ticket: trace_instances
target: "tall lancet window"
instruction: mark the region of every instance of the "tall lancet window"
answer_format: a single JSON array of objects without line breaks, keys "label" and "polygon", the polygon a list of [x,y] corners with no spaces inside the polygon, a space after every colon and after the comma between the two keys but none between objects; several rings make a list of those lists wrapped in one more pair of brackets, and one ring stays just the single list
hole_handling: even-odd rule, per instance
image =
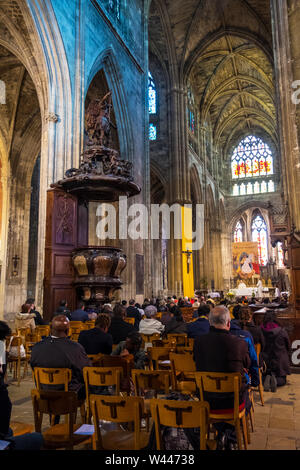
[{"label": "tall lancet window", "polygon": [[251,230],[252,228],[252,241],[257,242],[258,246],[259,264],[262,265],[266,265],[268,261],[268,241],[267,226],[264,219],[258,210],[256,211],[253,216]]},{"label": "tall lancet window", "polygon": [[156,123],[157,117],[157,92],[155,83],[152,76],[151,72],[149,70],[148,75],[148,106],[150,118],[149,129],[149,140],[154,141],[157,139],[157,121]]},{"label": "tall lancet window", "polygon": [[243,242],[243,228],[240,220],[239,220],[236,225],[234,232],[234,242],[236,243]]},{"label": "tall lancet window", "polygon": [[148,96],[149,110],[149,114],[156,114],[157,110],[157,98],[156,87],[152,76],[150,70],[148,73]]}]

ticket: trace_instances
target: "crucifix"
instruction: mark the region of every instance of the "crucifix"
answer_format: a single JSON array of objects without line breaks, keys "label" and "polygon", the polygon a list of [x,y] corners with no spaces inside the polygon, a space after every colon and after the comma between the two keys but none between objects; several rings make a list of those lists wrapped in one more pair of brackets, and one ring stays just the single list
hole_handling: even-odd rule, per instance
[{"label": "crucifix", "polygon": [[192,253],[193,252],[188,250],[186,251],[182,251],[182,253],[187,255],[187,273],[189,273],[190,269],[191,257]]},{"label": "crucifix", "polygon": [[17,276],[18,274],[17,268],[18,264],[18,261],[21,259],[16,255],[12,258],[13,262],[13,276]]}]

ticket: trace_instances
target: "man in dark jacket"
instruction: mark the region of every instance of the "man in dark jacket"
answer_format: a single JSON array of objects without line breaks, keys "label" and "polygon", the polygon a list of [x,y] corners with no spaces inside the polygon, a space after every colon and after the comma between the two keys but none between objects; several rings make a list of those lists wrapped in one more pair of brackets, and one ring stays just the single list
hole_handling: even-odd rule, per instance
[{"label": "man in dark jacket", "polygon": [[134,326],[124,321],[123,319],[126,315],[126,309],[121,305],[117,304],[113,310],[113,315],[111,320],[111,324],[107,332],[112,336],[113,340],[113,344],[118,344],[122,341],[126,340],[128,334],[136,330]]},{"label": "man in dark jacket", "polygon": [[126,315],[129,318],[135,318],[135,322],[134,326],[138,331],[139,327],[139,324],[141,320],[141,314],[137,308],[135,306],[135,300],[133,299],[132,298],[129,302],[129,307],[127,308]]},{"label": "man in dark jacket", "polygon": [[30,363],[32,368],[38,367],[53,368],[66,368],[71,369],[72,375],[68,390],[77,392],[78,398],[81,399],[85,397],[84,381],[82,371],[84,367],[92,365],[82,345],[72,341],[68,338],[69,330],[69,319],[64,315],[59,315],[52,318],[51,335],[45,338],[40,342],[36,343],[32,348],[31,359]]},{"label": "man in dark jacket", "polygon": [[196,338],[204,334],[208,334],[209,332],[210,327],[209,323],[208,316],[210,312],[210,307],[206,304],[202,304],[198,309],[198,314],[199,316],[196,321],[188,323],[187,325],[187,329],[188,337],[191,338]]},{"label": "man in dark jacket", "polygon": [[77,310],[73,311],[70,316],[70,320],[73,321],[79,321],[84,322],[89,321],[88,313],[84,311],[84,307],[85,307],[83,302],[79,302]]},{"label": "man in dark jacket", "polygon": [[[218,372],[238,372],[242,375],[243,381],[240,393],[240,402],[245,401],[247,390],[247,382],[244,376],[244,369],[248,370],[251,364],[248,352],[247,343],[243,340],[230,334],[230,314],[227,308],[223,306],[218,306],[212,310],[209,316],[210,330],[208,334],[200,336],[195,340],[194,347],[194,357],[197,371]],[[211,409],[224,409],[233,408],[233,394],[225,393],[223,394],[210,392],[205,394],[205,398],[210,404]]]},{"label": "man in dark jacket", "polygon": [[79,335],[78,342],[80,344],[83,346],[87,354],[91,355],[95,355],[100,353],[110,355],[112,351],[112,347],[113,341],[112,336],[108,333],[108,329],[111,323],[110,315],[106,314],[99,314],[95,322],[95,328],[87,330],[82,330]]}]

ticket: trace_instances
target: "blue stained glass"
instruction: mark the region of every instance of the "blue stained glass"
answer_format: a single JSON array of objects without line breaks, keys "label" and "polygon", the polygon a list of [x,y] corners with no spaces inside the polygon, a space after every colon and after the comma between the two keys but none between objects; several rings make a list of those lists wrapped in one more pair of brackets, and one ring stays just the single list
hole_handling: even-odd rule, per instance
[{"label": "blue stained glass", "polygon": [[157,136],[157,129],[155,125],[151,123],[149,125],[149,140],[156,140]]},{"label": "blue stained glass", "polygon": [[190,109],[189,111],[189,127],[192,133],[194,134],[195,130],[195,119],[194,114]]},{"label": "blue stained glass", "polygon": [[114,13],[118,20],[120,19],[120,1],[122,0],[109,0],[109,6],[111,10],[113,10]]},{"label": "blue stained glass", "polygon": [[156,89],[154,81],[152,76],[150,72],[148,72],[148,94],[149,110],[149,114],[156,114]]}]

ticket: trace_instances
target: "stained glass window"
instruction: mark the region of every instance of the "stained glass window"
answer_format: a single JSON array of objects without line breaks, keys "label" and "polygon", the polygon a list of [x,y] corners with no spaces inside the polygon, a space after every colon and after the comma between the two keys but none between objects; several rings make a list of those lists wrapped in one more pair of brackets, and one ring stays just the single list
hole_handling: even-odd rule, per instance
[{"label": "stained glass window", "polygon": [[268,252],[267,231],[267,227],[265,221],[260,213],[256,212],[253,218],[252,223],[252,241],[257,242],[258,246],[259,264],[262,265],[266,265],[268,261]]},{"label": "stained glass window", "polygon": [[238,221],[235,228],[234,235],[234,242],[237,243],[239,242],[243,242],[243,228],[241,222],[242,221]]},{"label": "stained glass window", "polygon": [[268,192],[274,192],[275,190],[275,186],[273,181],[271,179],[268,183]]},{"label": "stained glass window", "polygon": [[153,141],[154,140],[156,140],[157,136],[157,130],[156,126],[152,123],[150,123],[149,126],[149,139]]},{"label": "stained glass window", "polygon": [[113,12],[118,20],[120,20],[120,1],[122,0],[109,0],[109,7]]},{"label": "stained glass window", "polygon": [[232,177],[233,179],[253,177],[269,175],[273,174],[273,162],[272,153],[268,145],[261,140],[261,139],[254,136],[248,136],[240,142],[240,143],[235,149],[232,156]]},{"label": "stained glass window", "polygon": [[195,117],[193,112],[189,109],[189,127],[190,131],[194,134],[195,130]]},{"label": "stained glass window", "polygon": [[149,114],[156,114],[157,110],[157,102],[156,89],[154,81],[152,76],[150,72],[148,72],[148,94],[149,110]]},{"label": "stained glass window", "polygon": [[269,192],[273,192],[275,191],[275,187],[274,183],[271,179],[268,183],[265,181],[260,181],[262,182],[255,181],[254,184],[252,182],[237,184],[236,182],[233,186],[232,195],[235,196],[248,194],[257,194]]}]

